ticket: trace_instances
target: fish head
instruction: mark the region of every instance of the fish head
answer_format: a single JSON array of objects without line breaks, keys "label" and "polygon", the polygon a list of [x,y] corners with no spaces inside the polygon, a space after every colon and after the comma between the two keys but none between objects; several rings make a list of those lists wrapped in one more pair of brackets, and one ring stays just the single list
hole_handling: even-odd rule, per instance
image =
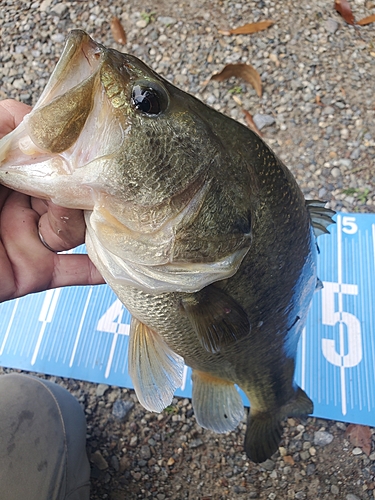
[{"label": "fish head", "polygon": [[210,144],[213,135],[205,123],[192,114],[186,106],[186,95],[170,84],[134,56],[106,48],[93,40],[84,31],[74,30],[69,35],[62,55],[44,91],[31,113],[26,116],[18,128],[0,142],[1,183],[32,195],[51,199],[62,206],[92,210],[99,197],[116,198],[113,203],[118,204],[119,196],[124,204],[158,206],[190,188],[194,192],[203,181],[204,162],[198,162],[196,154],[202,155],[201,144],[207,144],[207,158],[210,162]]},{"label": "fish head", "polygon": [[86,224],[91,236],[91,256],[103,274],[109,267],[114,281],[125,279],[130,275],[146,289],[194,291],[218,279],[227,278],[235,273],[249,248],[251,224],[249,209],[250,192],[249,171],[246,165],[237,161],[235,152],[224,144],[223,137],[237,134],[221,125],[223,120],[235,123],[169,83],[136,57],[107,48],[93,40],[84,31],[76,30],[69,35],[62,55],[44,91],[33,109],[15,130],[0,141],[0,183],[32,196],[51,200],[62,207],[86,210]]}]

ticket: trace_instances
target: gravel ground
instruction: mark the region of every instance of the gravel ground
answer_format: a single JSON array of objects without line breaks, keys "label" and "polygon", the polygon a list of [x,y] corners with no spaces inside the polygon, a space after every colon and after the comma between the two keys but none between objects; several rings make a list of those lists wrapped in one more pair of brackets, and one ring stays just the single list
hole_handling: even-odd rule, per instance
[{"label": "gravel ground", "polygon": [[[300,2],[260,0],[167,2],[104,0],[100,2],[45,0],[41,2],[2,0],[0,12],[0,98],[12,97],[33,105],[40,94],[61,52],[66,34],[73,28],[82,28],[104,44],[138,56],[175,84],[223,112],[243,122],[244,114],[233,98],[233,91],[252,115],[265,115],[269,125],[261,129],[265,139],[292,170],[307,197],[325,199],[333,209],[352,212],[375,212],[375,99],[374,95],[375,65],[374,25],[357,29],[347,25],[333,9],[333,0],[320,0]],[[138,403],[132,390],[52,378],[75,394],[85,408],[88,425],[88,448],[92,464],[92,499],[175,499],[224,500],[308,498],[358,500],[375,498],[375,429],[372,430],[372,453],[369,457],[349,443],[345,436],[346,424],[312,418],[304,420],[288,419],[281,448],[272,459],[260,465],[251,464],[243,453],[244,423],[235,431],[224,435],[216,435],[199,427],[195,421],[190,401],[180,399],[159,415],[148,413]],[[238,80],[202,84],[229,62],[250,62],[261,74],[264,95],[260,99],[250,86]],[[254,35],[224,36],[217,31],[264,19],[273,19],[277,23],[267,30]],[[127,34],[127,45],[117,45],[112,38],[109,23],[113,15],[120,18]],[[350,0],[357,19],[375,12],[375,1]]]}]

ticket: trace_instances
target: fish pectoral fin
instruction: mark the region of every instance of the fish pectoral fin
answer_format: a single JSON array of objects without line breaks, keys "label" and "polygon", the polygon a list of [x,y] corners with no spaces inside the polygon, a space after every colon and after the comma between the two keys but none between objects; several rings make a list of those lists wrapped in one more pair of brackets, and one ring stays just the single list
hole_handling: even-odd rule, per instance
[{"label": "fish pectoral fin", "polygon": [[240,395],[233,383],[217,378],[193,369],[192,376],[193,385],[192,396],[192,402],[196,419],[200,426],[218,433],[223,433],[235,429],[243,417],[244,411],[244,406]]},{"label": "fish pectoral fin", "polygon": [[297,417],[306,415],[313,412],[313,403],[301,388],[297,388],[296,397],[282,407],[278,410],[265,412],[259,411],[255,411],[250,408],[245,438],[245,450],[248,457],[253,461],[257,463],[263,462],[271,457],[278,449],[282,435],[282,429],[281,422],[284,418],[293,416]]},{"label": "fish pectoral fin", "polygon": [[160,412],[171,403],[175,390],[182,385],[182,380],[184,364],[184,360],[170,349],[161,336],[152,330],[134,317],[132,317],[130,328],[129,353],[129,373],[132,379],[135,391],[140,403],[149,411]]},{"label": "fish pectoral fin", "polygon": [[250,324],[247,315],[240,305],[224,291],[216,287],[211,285],[196,293],[187,295],[182,301],[182,305],[203,347],[209,352],[214,354],[220,351],[223,346],[233,343],[249,333],[250,329]]},{"label": "fish pectoral fin", "polygon": [[335,222],[332,218],[335,213],[335,211],[324,207],[326,203],[318,200],[306,200],[306,206],[310,214],[312,224],[316,238],[321,235],[329,233],[327,227]]}]

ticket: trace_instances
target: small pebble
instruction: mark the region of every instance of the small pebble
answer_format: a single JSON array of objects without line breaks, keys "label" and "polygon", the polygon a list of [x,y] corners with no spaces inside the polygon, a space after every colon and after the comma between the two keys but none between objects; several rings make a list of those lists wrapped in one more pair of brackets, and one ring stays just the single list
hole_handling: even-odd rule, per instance
[{"label": "small pebble", "polygon": [[68,5],[64,3],[59,3],[57,4],[52,6],[51,8],[52,12],[53,12],[59,16],[62,17],[68,9]]},{"label": "small pebble", "polygon": [[58,33],[54,33],[56,34],[52,34],[51,37],[52,41],[56,43],[63,43],[65,41],[66,37],[64,34]]},{"label": "small pebble", "polygon": [[118,400],[114,402],[112,409],[112,415],[116,417],[117,419],[121,420],[125,418],[130,412],[134,407],[134,403],[135,402],[129,401]]},{"label": "small pebble", "polygon": [[337,178],[341,176],[341,172],[339,168],[335,167],[331,169],[331,175],[335,178]]},{"label": "small pebble", "polygon": [[355,148],[357,149],[353,150],[350,156],[351,159],[355,160],[359,159],[361,152],[362,151],[358,148]]},{"label": "small pebble", "polygon": [[339,489],[337,485],[333,484],[332,486],[331,484],[331,493],[335,495],[338,495],[339,493]]},{"label": "small pebble", "polygon": [[136,436],[132,436],[130,440],[130,443],[129,443],[131,447],[133,447],[137,446],[138,441],[138,437]]},{"label": "small pebble", "polygon": [[158,16],[157,20],[161,23],[165,25],[171,25],[176,23],[176,19],[172,17],[166,16]]},{"label": "small pebble", "polygon": [[270,115],[258,114],[253,115],[253,120],[258,129],[261,130],[266,127],[274,124],[276,121],[274,117]]},{"label": "small pebble", "polygon": [[268,459],[260,465],[267,471],[272,471],[275,467],[275,462],[273,461],[274,460]]},{"label": "small pebble", "polygon": [[100,470],[104,470],[108,468],[108,464],[106,460],[104,458],[99,450],[95,451],[91,456],[90,459],[93,464]]},{"label": "small pebble", "polygon": [[49,8],[52,2],[52,0],[43,0],[40,5],[39,8],[40,11],[42,12],[46,12]]},{"label": "small pebble", "polygon": [[316,431],[314,434],[314,444],[317,446],[325,446],[331,443],[333,439],[333,435],[326,431]]},{"label": "small pebble", "polygon": [[144,28],[148,25],[148,21],[144,19],[141,19],[136,22],[136,27],[139,28]]},{"label": "small pebble", "polygon": [[332,34],[336,33],[337,29],[338,29],[339,25],[337,21],[331,18],[328,18],[325,23],[325,27],[328,32]]},{"label": "small pebble", "polygon": [[106,384],[98,384],[96,390],[96,396],[98,397],[102,397],[109,388],[110,387]]},{"label": "small pebble", "polygon": [[149,446],[147,445],[142,445],[140,449],[140,455],[142,459],[147,460],[151,458],[151,451]]},{"label": "small pebble", "polygon": [[189,442],[189,448],[197,448],[202,445],[203,445],[203,441],[199,438],[197,439],[195,439]]}]

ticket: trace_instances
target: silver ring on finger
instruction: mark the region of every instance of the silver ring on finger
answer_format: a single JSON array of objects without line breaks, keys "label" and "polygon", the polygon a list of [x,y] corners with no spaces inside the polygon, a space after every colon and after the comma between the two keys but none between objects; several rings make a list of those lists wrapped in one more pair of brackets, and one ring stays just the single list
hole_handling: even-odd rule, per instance
[{"label": "silver ring on finger", "polygon": [[46,242],[39,229],[38,230],[38,235],[41,242],[47,249],[54,253],[59,253],[47,244],[49,243]]}]

